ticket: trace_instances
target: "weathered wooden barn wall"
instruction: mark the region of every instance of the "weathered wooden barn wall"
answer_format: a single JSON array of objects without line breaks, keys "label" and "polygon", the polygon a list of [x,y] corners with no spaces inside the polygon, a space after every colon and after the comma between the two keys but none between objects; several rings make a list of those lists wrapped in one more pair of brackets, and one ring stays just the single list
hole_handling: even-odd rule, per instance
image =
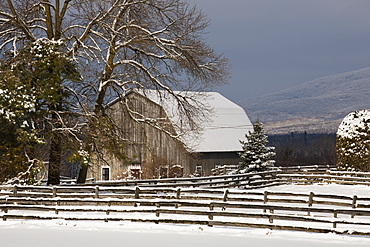
[{"label": "weathered wooden barn wall", "polygon": [[190,169],[194,171],[198,171],[201,170],[202,175],[207,176],[212,175],[212,169],[213,169],[219,166],[228,165],[238,165],[241,160],[237,152],[204,152],[198,154],[198,158],[191,164]]},{"label": "weathered wooden barn wall", "polygon": [[[183,167],[183,173],[188,174],[193,173],[190,168],[192,161],[192,154],[189,153],[181,142],[171,137],[163,131],[156,128],[147,123],[135,121],[131,118],[126,106],[122,101],[116,101],[107,108],[107,111],[121,128],[123,130],[121,134],[126,143],[124,152],[130,159],[122,161],[111,155],[105,154],[105,161],[96,161],[90,170],[90,176],[98,180],[102,179],[104,168],[109,168],[109,179],[121,179],[129,169],[141,169],[143,177],[159,177],[154,170],[158,170],[160,167],[165,168],[169,168],[173,166]],[[153,102],[141,95],[133,92],[126,97],[131,114],[137,119],[143,119],[143,114],[148,119],[152,119],[159,126],[170,133],[175,134],[174,130],[165,112],[161,106]],[[166,175],[162,174],[162,177]]]}]

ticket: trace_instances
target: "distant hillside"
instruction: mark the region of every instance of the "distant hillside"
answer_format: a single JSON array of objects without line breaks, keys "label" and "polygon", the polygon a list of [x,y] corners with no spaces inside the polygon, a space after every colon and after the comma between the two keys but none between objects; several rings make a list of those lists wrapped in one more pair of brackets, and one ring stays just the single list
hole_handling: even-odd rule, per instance
[{"label": "distant hillside", "polygon": [[352,111],[370,108],[370,67],[363,69],[320,78],[309,82],[304,83],[286,90],[266,95],[256,98],[244,100],[239,103],[246,111],[251,120],[254,121],[258,118],[265,123],[265,127],[269,134],[283,134],[291,132],[302,132],[306,131],[310,133],[335,133],[343,117]]}]

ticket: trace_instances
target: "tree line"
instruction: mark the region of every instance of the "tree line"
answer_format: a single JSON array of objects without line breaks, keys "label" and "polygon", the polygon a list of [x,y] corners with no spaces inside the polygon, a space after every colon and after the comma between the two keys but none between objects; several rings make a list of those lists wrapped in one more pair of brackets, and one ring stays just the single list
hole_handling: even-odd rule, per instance
[{"label": "tree line", "polygon": [[293,133],[278,135],[270,135],[268,138],[268,144],[275,147],[276,154],[275,158],[276,166],[290,166],[325,164],[323,165],[337,164],[336,151],[336,133],[308,134],[307,132],[301,133]]}]

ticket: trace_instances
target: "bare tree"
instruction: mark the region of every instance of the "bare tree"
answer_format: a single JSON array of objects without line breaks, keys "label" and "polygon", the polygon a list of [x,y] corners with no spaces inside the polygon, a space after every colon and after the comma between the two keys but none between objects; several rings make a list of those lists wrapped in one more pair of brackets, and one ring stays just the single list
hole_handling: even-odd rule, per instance
[{"label": "bare tree", "polygon": [[[58,105],[51,110],[53,119],[60,121],[52,126],[55,133],[66,131],[75,136],[81,144],[81,150],[92,152],[94,143],[98,140],[96,134],[102,130],[96,130],[94,122],[104,122],[111,126],[115,126],[111,119],[105,114],[105,107],[113,99],[119,97],[123,99],[128,91],[148,89],[155,90],[160,97],[171,97],[175,102],[179,115],[189,128],[197,128],[197,118],[203,116],[204,106],[195,99],[193,94],[180,93],[184,91],[202,91],[224,83],[228,76],[228,64],[224,57],[215,53],[204,40],[203,35],[209,22],[203,13],[183,0],[42,0],[7,0],[0,2],[0,49],[15,55],[20,48],[41,38],[62,42],[69,57],[78,64],[79,71],[84,78],[81,84],[61,82],[67,91],[74,96],[73,111],[80,114],[80,122],[72,128],[65,124],[60,117],[63,111]],[[131,114],[134,119],[143,123],[154,124],[153,120],[143,115]],[[50,165],[57,167],[58,160],[51,151]],[[89,137],[83,139],[75,134],[83,128]],[[58,138],[51,142],[57,146],[53,150],[60,154]],[[83,163],[81,182],[88,166]]]}]

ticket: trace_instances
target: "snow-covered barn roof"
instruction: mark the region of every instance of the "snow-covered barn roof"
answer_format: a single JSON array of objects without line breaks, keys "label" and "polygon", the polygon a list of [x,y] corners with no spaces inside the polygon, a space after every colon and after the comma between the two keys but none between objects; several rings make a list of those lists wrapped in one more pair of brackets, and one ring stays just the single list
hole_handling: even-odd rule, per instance
[{"label": "snow-covered barn roof", "polygon": [[[200,103],[210,109],[211,109],[211,113],[208,117],[208,121],[203,121],[200,125],[202,130],[197,136],[197,138],[187,138],[184,135],[183,142],[195,152],[226,152],[243,151],[239,140],[245,140],[245,136],[249,131],[253,131],[253,126],[247,115],[243,109],[217,92],[186,92],[193,94],[198,94],[201,96],[196,100],[200,101],[204,101]],[[170,97],[159,96],[155,93],[146,91],[145,96],[163,107],[172,122],[178,122],[177,111],[174,110],[174,105],[171,101]],[[175,92],[181,94],[185,92]]]},{"label": "snow-covered barn roof", "polygon": [[245,140],[245,136],[249,131],[253,131],[253,127],[247,115],[243,109],[217,92],[210,92],[207,99],[209,104],[213,109],[213,113],[210,118],[209,122],[203,123],[204,130],[201,136],[199,145],[195,150],[199,152],[214,152],[237,151],[242,151],[241,145],[239,140]]}]

